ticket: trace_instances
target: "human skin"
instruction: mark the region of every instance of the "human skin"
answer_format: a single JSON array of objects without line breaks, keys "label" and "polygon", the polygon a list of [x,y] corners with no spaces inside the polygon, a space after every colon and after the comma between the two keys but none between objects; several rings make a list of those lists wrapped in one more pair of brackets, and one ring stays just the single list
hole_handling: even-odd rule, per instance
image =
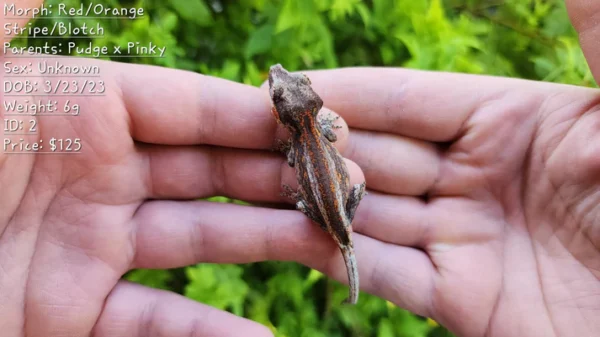
[{"label": "human skin", "polygon": [[[99,64],[108,91],[103,98],[69,97],[83,106],[81,117],[38,117],[40,137],[82,137],[83,154],[66,156],[0,154],[0,332],[8,336],[271,336],[263,326],[176,295],[119,280],[131,268],[172,268],[201,262],[242,263],[270,260],[297,261],[345,282],[346,276],[340,253],[330,238],[298,211],[192,201],[206,196],[223,195],[263,204],[285,203],[280,196],[281,182],[293,183],[293,173],[282,156],[268,150],[285,135],[272,118],[267,90],[177,70],[74,58],[60,58],[63,64]],[[432,317],[461,337],[597,336],[600,332],[600,138],[599,90],[512,79],[395,69],[354,68],[306,73],[328,107],[342,116],[337,145],[349,161],[353,184],[366,179],[369,192],[359,207],[354,223],[354,237],[362,289],[421,315]],[[566,1],[575,27],[580,31],[582,46],[596,79],[600,79],[600,26],[594,24],[600,5],[590,1]]]}]

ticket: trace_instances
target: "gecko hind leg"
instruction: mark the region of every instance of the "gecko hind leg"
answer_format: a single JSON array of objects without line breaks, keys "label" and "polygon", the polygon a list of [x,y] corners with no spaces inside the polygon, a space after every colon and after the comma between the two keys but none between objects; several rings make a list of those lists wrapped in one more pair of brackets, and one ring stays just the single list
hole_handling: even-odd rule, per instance
[{"label": "gecko hind leg", "polygon": [[293,189],[288,185],[287,184],[283,184],[282,187],[283,187],[283,191],[279,194],[283,197],[288,198],[295,202],[298,202],[300,199],[299,192]]},{"label": "gecko hind leg", "polygon": [[357,184],[352,187],[349,197],[346,204],[346,212],[350,224],[354,217],[357,208],[359,204],[362,199],[366,194],[366,181],[361,184]]},{"label": "gecko hind leg", "polygon": [[277,139],[274,146],[273,145],[273,150],[279,152],[283,153],[287,153],[287,152],[291,146],[291,140],[285,140]]},{"label": "gecko hind leg", "polygon": [[302,200],[299,200],[296,204],[296,208],[306,215],[306,216],[314,222],[317,223],[322,230],[327,232],[327,230],[324,224],[324,222],[320,214],[313,209],[313,208],[309,206],[309,204]]},{"label": "gecko hind leg", "polygon": [[280,194],[283,196],[289,198],[295,202],[296,209],[300,211],[311,220],[319,225],[321,229],[327,232],[327,230],[324,224],[325,223],[320,213],[303,200],[299,192],[299,191],[294,190],[288,185],[284,184],[283,187],[284,191]]}]

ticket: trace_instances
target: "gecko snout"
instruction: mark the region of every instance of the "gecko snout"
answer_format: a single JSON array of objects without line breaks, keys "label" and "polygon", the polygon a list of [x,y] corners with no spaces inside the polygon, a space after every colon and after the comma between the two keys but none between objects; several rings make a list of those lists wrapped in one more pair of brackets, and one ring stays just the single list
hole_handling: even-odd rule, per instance
[{"label": "gecko snout", "polygon": [[277,64],[270,67],[269,76],[269,85],[271,86],[275,83],[279,82],[283,82],[286,77],[289,77],[289,73],[280,65],[282,64]]}]

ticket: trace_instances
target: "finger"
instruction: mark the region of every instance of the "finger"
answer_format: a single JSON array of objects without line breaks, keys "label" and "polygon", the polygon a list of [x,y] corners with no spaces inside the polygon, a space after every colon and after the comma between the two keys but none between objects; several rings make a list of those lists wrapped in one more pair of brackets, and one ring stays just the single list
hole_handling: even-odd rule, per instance
[{"label": "finger", "polygon": [[425,248],[429,242],[432,228],[431,220],[433,217],[432,210],[427,203],[417,198],[404,196],[396,196],[369,191],[368,197],[364,197],[359,206],[352,225],[353,231],[375,239],[380,241],[408,247]]},{"label": "finger", "polygon": [[267,260],[269,256],[269,250],[278,243],[273,241],[273,234],[281,236],[280,229],[290,227],[289,223],[302,224],[305,219],[298,211],[273,210],[223,203],[200,201],[181,202],[169,201],[149,201],[140,207],[132,220],[135,238],[135,257],[130,268],[174,268],[202,262],[227,263],[243,263]]},{"label": "finger", "polygon": [[343,154],[357,163],[365,174],[369,189],[399,195],[424,195],[435,183],[438,177],[441,159],[436,146],[432,143],[390,134],[358,130],[354,130],[350,136],[349,142]]},{"label": "finger", "polygon": [[165,144],[208,144],[247,148],[268,148],[272,146],[277,125],[270,111],[270,104],[268,95],[257,88],[222,79],[185,71],[142,65],[122,64],[114,64],[115,70],[111,73],[117,77],[122,96],[131,119],[133,138],[143,142]]},{"label": "finger", "polygon": [[140,207],[133,219],[133,225],[135,236],[135,257],[130,268],[174,268],[202,262],[227,263],[245,263],[268,260],[276,257],[272,255],[274,250],[278,252],[279,257],[287,252],[280,252],[280,244],[284,245],[288,235],[298,235],[307,240],[304,244],[293,248],[288,246],[289,252],[310,247],[309,236],[314,235],[311,222],[300,212],[295,210],[277,210],[223,203],[200,201],[183,202],[167,201],[150,201]]},{"label": "finger", "polygon": [[[325,272],[342,282],[348,282],[342,257],[331,237],[298,211],[284,210],[273,210],[227,204],[217,204],[205,202],[173,202],[157,201],[147,203],[138,211],[134,219],[136,242],[136,252],[132,268],[172,268],[202,262],[227,263],[247,263],[268,260],[296,261]],[[426,254],[418,250],[384,243],[359,234],[354,235],[362,289],[391,300],[407,309],[423,314],[429,311],[428,303],[433,267]]]},{"label": "finger", "polygon": [[446,142],[455,139],[461,131],[462,126],[471,114],[481,105],[488,101],[501,96],[510,90],[529,93],[547,87],[538,83],[534,88],[529,81],[491,77],[393,68],[347,68],[331,70],[306,72],[313,84],[314,89],[322,98],[326,106],[342,115],[350,127],[354,128],[385,132],[431,141]]},{"label": "finger", "polygon": [[[231,204],[202,201],[179,202],[173,201],[150,201],[141,206],[134,216],[132,225],[135,245],[135,257],[130,268],[174,268],[202,262],[229,263],[246,263],[266,260],[270,258],[280,258],[287,253],[284,249],[289,249],[290,257],[303,249],[310,249],[310,242],[323,233],[298,210],[277,210]],[[379,225],[378,221],[386,220],[390,210],[385,211],[385,207],[393,207],[389,200],[380,198],[373,201],[370,194],[361,201],[353,226],[362,230],[371,224],[371,219],[375,220],[374,225]],[[417,242],[421,237],[417,229],[411,229],[422,223],[421,213],[412,212],[417,214],[403,217],[396,221],[398,233],[393,236],[399,238],[405,233],[402,243]],[[384,216],[368,211],[373,202],[381,202],[384,207],[374,210],[386,212]],[[300,244],[293,238],[295,247],[288,247],[286,241],[290,236],[298,236],[307,242]],[[397,207],[408,212],[411,204],[407,203]],[[277,256],[273,256],[273,251],[278,251]]]},{"label": "finger", "polygon": [[[273,152],[232,149],[205,146],[195,147],[176,147],[140,145],[138,153],[143,157],[139,162],[141,175],[141,179],[146,187],[146,197],[156,199],[173,198],[180,199],[200,198],[217,195],[226,195],[233,198],[254,202],[281,202],[287,200],[280,196],[282,183],[293,186],[297,184],[294,170],[287,163],[284,155]],[[365,180],[357,165],[346,160],[352,183],[358,183]]]},{"label": "finger", "polygon": [[145,287],[124,281],[120,281],[106,300],[103,311],[93,331],[93,335],[99,337],[147,337],[170,336],[174,337],[201,336],[223,337],[228,336],[251,336],[259,337],[274,336],[266,327],[253,322],[199,303],[173,293]]},{"label": "finger", "polygon": [[177,147],[140,145],[138,148],[142,158],[140,170],[147,189],[146,193],[147,197],[155,199],[185,199],[200,198],[217,195],[226,195],[233,198],[249,201],[282,201],[279,196],[282,177],[285,171],[289,170],[283,156],[274,152],[230,149],[210,146],[188,147],[183,146]]},{"label": "finger", "polygon": [[600,76],[600,46],[597,45],[600,38],[600,26],[597,19],[600,14],[600,4],[598,1],[580,0],[567,0],[566,2],[568,13],[575,28],[579,34],[579,40],[589,66],[597,82],[599,82]]}]

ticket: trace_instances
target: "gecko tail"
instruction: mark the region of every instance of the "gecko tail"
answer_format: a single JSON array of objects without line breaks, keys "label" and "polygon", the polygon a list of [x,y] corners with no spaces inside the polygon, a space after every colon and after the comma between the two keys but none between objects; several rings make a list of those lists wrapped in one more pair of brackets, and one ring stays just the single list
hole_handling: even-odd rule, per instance
[{"label": "gecko tail", "polygon": [[350,245],[342,248],[341,250],[345,263],[348,274],[349,290],[349,297],[342,304],[356,304],[358,300],[359,294],[359,277],[357,265],[353,247]]}]

